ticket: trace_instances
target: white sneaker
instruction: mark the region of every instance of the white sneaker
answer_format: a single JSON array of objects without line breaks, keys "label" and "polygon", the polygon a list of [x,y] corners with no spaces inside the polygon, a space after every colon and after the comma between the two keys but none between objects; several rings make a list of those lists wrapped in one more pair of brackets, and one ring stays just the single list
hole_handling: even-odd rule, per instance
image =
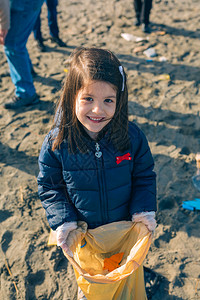
[{"label": "white sneaker", "polygon": [[84,294],[82,290],[81,291],[80,287],[78,287],[78,291],[77,300],[87,300],[87,299]]}]

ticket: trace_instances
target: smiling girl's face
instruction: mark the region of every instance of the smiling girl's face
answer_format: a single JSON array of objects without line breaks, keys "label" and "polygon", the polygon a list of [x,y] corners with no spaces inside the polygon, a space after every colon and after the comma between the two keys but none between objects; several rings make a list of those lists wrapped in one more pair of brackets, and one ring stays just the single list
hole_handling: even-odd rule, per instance
[{"label": "smiling girl's face", "polygon": [[95,140],[97,138],[98,134],[111,120],[115,114],[117,97],[117,92],[113,85],[107,82],[101,81],[92,81],[80,90],[76,98],[75,112],[78,120],[83,126],[85,130],[91,138]]}]

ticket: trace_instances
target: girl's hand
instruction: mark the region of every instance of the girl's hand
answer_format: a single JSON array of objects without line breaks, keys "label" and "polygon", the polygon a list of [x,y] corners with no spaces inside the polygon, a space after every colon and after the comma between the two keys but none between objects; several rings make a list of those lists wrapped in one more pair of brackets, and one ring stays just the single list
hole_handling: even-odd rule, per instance
[{"label": "girl's hand", "polygon": [[73,257],[73,253],[72,252],[66,243],[66,240],[70,232],[76,229],[77,229],[77,222],[67,222],[63,224],[56,229],[57,237],[57,245],[61,247],[66,253],[72,257]]},{"label": "girl's hand", "polygon": [[155,212],[153,211],[149,211],[151,212],[146,212],[136,213],[132,215],[132,222],[139,223],[137,222],[141,222],[146,225],[148,229],[150,232],[154,232],[155,229],[157,225],[155,218]]}]

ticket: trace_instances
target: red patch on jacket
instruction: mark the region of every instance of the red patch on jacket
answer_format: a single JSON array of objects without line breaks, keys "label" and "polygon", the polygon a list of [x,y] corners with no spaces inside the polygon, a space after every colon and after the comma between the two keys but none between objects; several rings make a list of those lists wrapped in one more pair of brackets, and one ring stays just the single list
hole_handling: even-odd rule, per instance
[{"label": "red patch on jacket", "polygon": [[121,156],[117,156],[116,159],[116,163],[119,164],[120,163],[124,160],[131,160],[132,158],[130,155],[130,153],[127,153]]}]

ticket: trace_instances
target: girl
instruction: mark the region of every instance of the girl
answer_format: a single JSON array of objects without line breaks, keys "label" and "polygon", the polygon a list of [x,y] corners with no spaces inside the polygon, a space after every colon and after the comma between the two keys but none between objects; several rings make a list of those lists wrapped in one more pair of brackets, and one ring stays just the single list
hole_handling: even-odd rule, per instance
[{"label": "girl", "polygon": [[50,227],[57,232],[58,245],[70,255],[73,255],[65,241],[71,230],[77,229],[77,220],[85,221],[90,229],[106,224],[124,220],[144,223],[150,231],[154,231],[156,224],[155,218],[156,204],[156,189],[153,159],[146,139],[143,133],[134,123],[128,122],[128,95],[126,79],[126,75],[120,62],[112,52],[106,50],[93,48],[77,48],[71,56],[70,68],[65,81],[61,98],[58,104],[53,128],[47,136],[43,144],[39,158],[39,164],[40,172],[38,177],[39,195],[46,213]]}]

